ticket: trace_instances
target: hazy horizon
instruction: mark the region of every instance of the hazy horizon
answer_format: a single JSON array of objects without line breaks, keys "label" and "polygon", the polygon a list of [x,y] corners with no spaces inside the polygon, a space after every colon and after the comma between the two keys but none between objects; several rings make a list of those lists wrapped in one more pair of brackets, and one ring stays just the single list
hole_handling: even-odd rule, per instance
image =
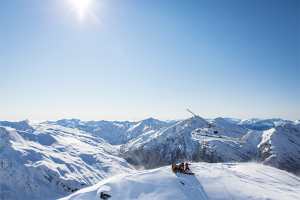
[{"label": "hazy horizon", "polygon": [[[29,122],[38,123],[49,121],[67,120],[71,120],[90,121],[113,121],[126,122],[124,121],[132,122],[136,122],[144,120],[151,118],[163,121],[178,121],[187,119],[192,117],[194,116],[190,114],[187,114],[187,115],[181,118],[162,118],[150,116],[146,116],[145,118],[140,118],[122,119],[112,119],[114,118],[109,119],[97,118],[93,119],[73,117],[51,118],[53,119],[32,119],[28,118],[24,119],[1,119],[0,117],[0,121],[10,121],[15,122],[24,121],[28,120]],[[203,117],[205,116],[197,115],[207,120],[210,120],[218,118],[225,118],[239,120],[247,120],[256,119],[260,120],[277,119],[287,120],[294,121],[299,121],[300,119],[291,119],[279,117],[262,118],[254,117],[246,118],[242,118],[227,116]]]},{"label": "hazy horizon", "polygon": [[280,118],[292,120],[300,120],[300,1],[295,0],[279,1],[266,0],[240,1],[236,0],[220,1],[193,0],[188,2],[178,0],[148,1],[88,0],[84,1],[70,0],[11,0],[2,2],[0,9],[0,68],[1,72],[0,87],[0,119],[17,121],[27,119],[40,121],[67,118],[76,118],[84,120],[126,120],[135,121],[151,117],[165,120],[170,119],[183,119],[191,116],[184,109],[189,108],[204,118],[224,117],[243,118]]}]

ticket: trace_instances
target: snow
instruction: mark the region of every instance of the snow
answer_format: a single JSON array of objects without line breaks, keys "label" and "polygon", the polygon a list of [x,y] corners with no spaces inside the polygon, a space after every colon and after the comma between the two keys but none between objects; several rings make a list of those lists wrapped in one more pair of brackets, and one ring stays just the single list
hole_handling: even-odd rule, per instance
[{"label": "snow", "polygon": [[126,144],[121,146],[121,152],[125,158],[131,162],[136,165],[142,165],[147,168],[151,168],[168,164],[176,160],[181,159],[185,159],[192,160],[198,151],[198,147],[196,142],[191,139],[191,135],[192,131],[199,127],[208,127],[208,122],[203,119],[199,117],[193,117],[193,118],[181,121],[171,126],[164,129],[160,129],[159,131],[149,131],[130,141]]},{"label": "snow", "polygon": [[242,120],[237,124],[239,125],[249,129],[255,130],[259,130],[262,131],[266,130],[279,126],[289,123],[293,123],[292,121],[280,119],[281,118],[265,119],[260,119],[255,118],[251,119]]},{"label": "snow", "polygon": [[[226,118],[219,118],[207,120],[197,116],[191,118],[179,121],[162,121],[151,118],[136,122],[102,121],[83,121],[76,119],[34,123],[27,121],[16,122],[0,121],[0,199],[17,200],[26,200],[55,199],[65,196],[82,188],[90,190],[89,194],[93,196],[105,189],[116,194],[121,194],[133,199],[156,199],[159,194],[159,199],[171,199],[179,196],[183,199],[191,199],[195,195],[205,195],[197,199],[206,198],[205,194],[211,199],[248,199],[268,199],[269,196],[264,197],[238,190],[241,184],[251,190],[256,190],[262,193],[266,190],[272,194],[270,198],[276,198],[272,196],[275,192],[288,193],[289,199],[294,199],[289,186],[273,184],[271,178],[265,177],[264,170],[272,176],[291,184],[294,180],[286,178],[294,175],[266,166],[255,164],[215,164],[195,163],[192,170],[197,172],[195,178],[171,174],[169,168],[155,168],[168,165],[175,162],[187,161],[226,162],[244,162],[255,161],[298,174],[300,167],[300,130],[299,121],[291,121],[279,119],[261,119],[241,120]],[[133,168],[150,169],[145,171],[138,171]],[[270,180],[272,184],[264,183],[262,179]],[[124,194],[122,187],[131,192]],[[161,189],[159,183],[164,184],[165,189]],[[182,187],[181,180],[187,187]],[[231,192],[222,193],[223,189]],[[137,192],[132,190],[138,188]],[[94,184],[97,186],[88,187]]]},{"label": "snow", "polygon": [[54,121],[46,122],[49,124],[59,125],[64,127],[73,128],[92,133],[96,136],[100,137],[109,143],[114,145],[118,145],[126,143],[130,140],[146,132],[153,130],[158,130],[164,127],[167,127],[175,122],[168,122],[162,121],[152,118],[147,119],[136,122],[120,121],[82,121],[78,119],[65,119]]},{"label": "snow", "polygon": [[[0,127],[0,160],[4,160],[8,166],[4,170],[0,170],[0,177],[1,198],[8,199],[20,199],[24,200],[39,199],[52,199],[69,194],[85,186],[94,184],[106,177],[113,175],[131,171],[134,168],[123,159],[119,157],[117,149],[100,138],[94,136],[86,132],[70,128],[42,123],[26,129],[22,128],[19,130],[9,127]],[[12,127],[18,127],[14,125]]]},{"label": "snow", "polygon": [[284,124],[286,125],[276,127],[269,130],[263,132],[262,139],[258,146],[261,156],[260,156],[265,164],[268,164],[283,169],[297,173],[299,173],[300,171],[300,127],[294,124]]},{"label": "snow", "polygon": [[[142,134],[138,137],[134,138],[124,145],[121,146],[121,151],[127,160],[136,165],[141,165],[147,168],[151,168],[185,160],[216,162],[243,161],[248,161],[254,158],[257,153],[256,145],[260,142],[251,138],[257,138],[256,134],[254,135],[250,135],[255,131],[250,131],[231,123],[229,123],[220,118],[214,121],[209,122],[197,116],[192,118],[177,122],[177,123],[167,128]],[[242,138],[248,134],[248,139]]]},{"label": "snow", "polygon": [[217,118],[213,120],[212,123],[215,127],[219,127],[218,128],[214,130],[219,132],[222,131],[221,135],[226,135],[232,137],[240,137],[246,133],[247,131],[247,129],[242,126],[240,126],[235,123],[236,121],[231,120],[224,118]]},{"label": "snow", "polygon": [[109,193],[112,197],[109,200],[138,200],[148,200],[152,199],[167,200],[171,199],[182,200],[222,200],[226,199],[243,200],[256,200],[260,199],[277,200],[297,200],[300,195],[300,179],[296,176],[272,167],[264,166],[260,164],[252,163],[245,163],[241,164],[233,163],[216,164],[200,163],[192,163],[191,168],[195,176],[180,174],[174,174],[169,166],[151,170],[140,171],[127,175],[117,176],[104,180],[93,186],[79,191],[60,200],[98,200],[101,192]]}]

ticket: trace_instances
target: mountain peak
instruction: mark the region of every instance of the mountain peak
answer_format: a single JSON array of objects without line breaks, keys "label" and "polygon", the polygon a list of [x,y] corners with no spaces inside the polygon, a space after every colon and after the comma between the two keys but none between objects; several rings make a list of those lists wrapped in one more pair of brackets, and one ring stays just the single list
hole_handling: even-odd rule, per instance
[{"label": "mountain peak", "polygon": [[16,122],[4,121],[0,121],[0,126],[4,126],[12,128],[19,130],[25,131],[29,130],[32,131],[34,130],[32,126],[30,126],[29,121],[30,120],[25,120]]}]

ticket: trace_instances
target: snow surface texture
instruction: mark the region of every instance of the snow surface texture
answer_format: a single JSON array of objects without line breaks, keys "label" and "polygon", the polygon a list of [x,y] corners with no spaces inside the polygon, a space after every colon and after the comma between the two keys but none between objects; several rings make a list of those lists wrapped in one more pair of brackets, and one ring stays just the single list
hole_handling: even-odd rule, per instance
[{"label": "snow surface texture", "polygon": [[0,200],[41,200],[53,199],[67,195],[85,187],[90,186],[113,175],[135,173],[134,167],[149,168],[154,168],[182,161],[231,162],[242,162],[257,161],[299,174],[300,164],[300,128],[299,121],[294,122],[280,119],[260,120],[256,119],[248,120],[242,120],[226,118],[219,118],[207,120],[196,116],[185,120],[165,122],[151,118],[137,122],[99,121],[92,121],[86,122],[74,119],[68,120],[64,119],[55,122],[31,123],[27,121],[16,122],[0,121]]},{"label": "snow surface texture", "polygon": [[116,148],[105,142],[101,138],[97,138],[85,132],[54,125],[40,124],[27,129],[21,129],[7,128],[0,127],[0,158],[1,162],[0,175],[0,200],[21,199],[52,199],[66,195],[79,189],[96,183],[103,178],[108,176],[131,171],[132,167],[123,159],[117,156]]},{"label": "snow surface texture", "polygon": [[180,200],[244,200],[298,200],[300,195],[300,178],[287,172],[274,168],[253,163],[233,164],[222,164],[192,163],[191,168],[195,175],[174,174],[171,170],[169,166],[156,169],[136,172],[132,174],[117,176],[104,180],[93,186],[81,190],[60,200],[98,200],[102,191],[112,196],[108,200],[148,200],[152,199],[167,200],[173,199]]}]

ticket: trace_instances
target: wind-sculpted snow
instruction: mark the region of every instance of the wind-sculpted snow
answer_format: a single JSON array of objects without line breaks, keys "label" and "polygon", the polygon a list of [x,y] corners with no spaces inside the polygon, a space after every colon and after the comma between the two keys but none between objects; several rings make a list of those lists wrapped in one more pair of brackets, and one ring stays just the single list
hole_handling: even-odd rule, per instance
[{"label": "wind-sculpted snow", "polygon": [[272,200],[298,200],[300,195],[300,178],[281,170],[259,164],[250,163],[238,164],[219,164],[197,163],[192,163],[191,169],[195,174],[194,176],[181,174],[174,174],[171,170],[170,166],[160,168],[152,170],[140,171],[126,175],[117,176],[104,180],[93,186],[79,191],[61,200],[96,200],[100,199],[101,192],[112,196],[108,200],[147,200],[151,199],[164,200],[168,200],[172,199],[177,200],[233,200],[261,200],[265,199]]},{"label": "wind-sculpted snow", "polygon": [[7,127],[0,127],[0,160],[4,163],[0,171],[0,200],[15,199],[29,200],[36,199],[53,199],[75,191],[83,187],[94,184],[105,177],[125,172],[129,172],[132,168],[126,161],[117,156],[118,152],[115,148],[101,139],[84,132],[59,126],[46,124],[38,124],[26,130],[23,129],[19,130]]}]

